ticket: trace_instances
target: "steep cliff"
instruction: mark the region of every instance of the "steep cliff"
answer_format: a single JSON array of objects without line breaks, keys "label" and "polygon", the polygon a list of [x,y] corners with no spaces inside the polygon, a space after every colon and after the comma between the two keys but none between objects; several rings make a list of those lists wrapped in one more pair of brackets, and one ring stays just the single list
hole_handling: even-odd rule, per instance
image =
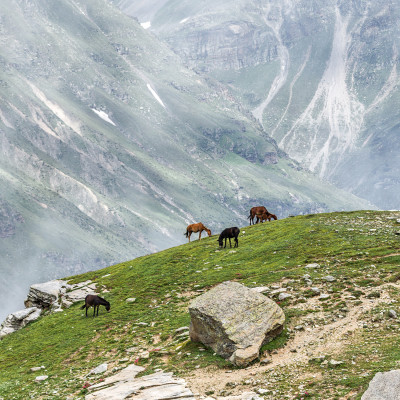
[{"label": "steep cliff", "polygon": [[400,93],[398,87],[398,46],[400,6],[398,2],[379,0],[328,1],[324,0],[278,2],[267,0],[256,2],[241,0],[233,4],[224,0],[195,2],[187,1],[153,2],[153,15],[144,14],[144,6],[136,8],[133,1],[125,0],[120,6],[143,21],[150,16],[150,29],[169,44],[190,67],[206,72],[226,85],[230,90],[253,114],[284,151],[303,165],[322,177],[327,178],[340,187],[372,201],[384,208],[399,208],[400,204],[398,196],[400,168],[399,118]]}]

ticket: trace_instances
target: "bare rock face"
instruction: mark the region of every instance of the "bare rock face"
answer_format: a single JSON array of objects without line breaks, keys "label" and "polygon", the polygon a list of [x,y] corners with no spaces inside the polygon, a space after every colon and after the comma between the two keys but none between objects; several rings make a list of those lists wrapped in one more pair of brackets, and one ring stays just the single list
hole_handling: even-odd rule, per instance
[{"label": "bare rock face", "polygon": [[70,289],[70,285],[68,285],[65,281],[59,280],[54,280],[47,282],[36,284],[31,285],[27,298],[24,302],[26,307],[36,307],[44,309],[45,308],[53,308],[59,301],[60,296],[66,293],[67,289]]},{"label": "bare rock face", "polygon": [[23,310],[18,311],[8,315],[7,317],[0,326],[0,338],[16,331],[22,328],[32,321],[36,320],[40,315],[42,310],[38,308],[34,307],[30,307]]},{"label": "bare rock face", "polygon": [[382,373],[377,373],[369,384],[368,388],[361,398],[361,400],[396,400],[400,399],[400,370],[393,370],[388,372]]},{"label": "bare rock face", "polygon": [[169,400],[173,399],[188,400],[194,400],[194,396],[190,389],[187,388],[186,382],[182,379],[174,377],[172,373],[159,372],[137,378],[135,376],[145,368],[132,364],[114,375],[107,378],[101,383],[89,387],[90,394],[85,397],[85,400],[120,400],[127,399],[150,400]]},{"label": "bare rock face", "polygon": [[190,333],[191,340],[201,342],[205,345],[211,347],[216,353],[229,360],[236,366],[245,366],[258,357],[261,346],[270,341],[282,331],[285,318],[283,311],[276,303],[264,296],[236,282],[224,282],[193,300],[188,307],[191,316]]}]

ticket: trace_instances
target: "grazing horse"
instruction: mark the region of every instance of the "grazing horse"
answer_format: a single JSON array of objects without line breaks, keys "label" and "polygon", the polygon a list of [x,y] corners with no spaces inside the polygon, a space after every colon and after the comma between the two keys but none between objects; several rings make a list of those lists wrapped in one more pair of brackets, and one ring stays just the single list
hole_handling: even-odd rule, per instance
[{"label": "grazing horse", "polygon": [[257,218],[256,223],[258,223],[260,221],[262,223],[266,220],[271,221],[271,219],[277,220],[278,219],[276,215],[268,212],[268,213],[261,214],[257,214],[256,217]]},{"label": "grazing horse", "polygon": [[[268,210],[263,206],[259,206],[257,207],[252,207],[250,211],[250,216],[249,214],[248,218],[250,221],[250,225],[254,224],[254,218],[259,215],[265,214],[269,214]],[[258,219],[257,217],[257,221],[258,223]]]},{"label": "grazing horse", "polygon": [[88,308],[92,306],[94,307],[94,311],[93,316],[94,318],[96,311],[96,306],[97,308],[97,317],[98,315],[100,305],[104,305],[107,311],[109,312],[110,310],[110,303],[104,299],[96,295],[87,295],[85,299],[85,304],[80,308],[83,309],[86,307],[86,318],[87,316],[87,312]]},{"label": "grazing horse", "polygon": [[206,231],[209,237],[210,235],[211,237],[211,230],[206,227],[200,222],[201,223],[197,223],[189,225],[187,227],[186,233],[184,234],[187,238],[188,237],[190,243],[190,237],[192,233],[196,233],[199,232],[199,240],[201,240],[201,235],[202,231]]},{"label": "grazing horse", "polygon": [[240,232],[239,228],[235,227],[230,227],[232,228],[227,228],[223,230],[218,239],[220,249],[221,248],[223,247],[223,239],[225,239],[225,244],[224,248],[226,248],[226,244],[228,238],[229,239],[230,247],[232,247],[231,244],[231,238],[235,238],[235,243],[234,247],[238,247],[238,237]]}]

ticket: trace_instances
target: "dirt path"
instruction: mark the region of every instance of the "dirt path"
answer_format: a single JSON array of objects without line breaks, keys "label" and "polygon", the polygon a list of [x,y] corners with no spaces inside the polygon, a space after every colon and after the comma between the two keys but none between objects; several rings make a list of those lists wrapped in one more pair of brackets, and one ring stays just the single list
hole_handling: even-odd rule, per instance
[{"label": "dirt path", "polygon": [[[204,395],[211,388],[216,394],[225,389],[227,384],[244,382],[248,380],[256,380],[257,376],[261,376],[267,371],[279,367],[288,367],[307,363],[310,358],[326,355],[336,356],[347,345],[351,345],[352,333],[363,327],[362,315],[381,304],[390,304],[392,300],[388,291],[392,287],[400,290],[400,285],[388,283],[378,287],[365,289],[365,295],[360,298],[361,304],[351,306],[351,300],[347,300],[350,307],[348,312],[343,317],[321,325],[307,326],[307,321],[323,321],[326,316],[322,311],[305,316],[296,322],[296,326],[304,325],[304,330],[295,331],[294,337],[289,340],[285,347],[267,356],[272,362],[266,365],[256,364],[244,369],[235,369],[230,371],[212,368],[197,371],[189,376],[185,377],[194,394]],[[315,309],[321,304],[318,298],[312,298],[303,303],[290,308]],[[370,300],[366,297],[371,291],[380,291],[381,296]],[[243,392],[243,387],[239,387],[231,391],[236,394]],[[307,376],[303,375],[301,379],[306,380]],[[346,300],[345,295],[342,300]],[[246,389],[251,391],[251,387]]]}]

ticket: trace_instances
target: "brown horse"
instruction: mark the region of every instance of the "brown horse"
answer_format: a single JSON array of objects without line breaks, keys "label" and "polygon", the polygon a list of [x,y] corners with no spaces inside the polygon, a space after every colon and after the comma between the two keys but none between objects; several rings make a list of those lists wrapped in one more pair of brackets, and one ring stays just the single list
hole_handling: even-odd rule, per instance
[{"label": "brown horse", "polygon": [[262,223],[267,220],[270,221],[273,219],[276,220],[278,219],[276,215],[274,214],[268,213],[264,213],[262,214],[257,214],[256,217],[256,223],[258,223],[260,221]]},{"label": "brown horse", "polygon": [[199,232],[199,240],[201,240],[201,235],[202,231],[206,231],[209,237],[210,235],[211,237],[211,230],[206,227],[200,222],[201,223],[197,223],[189,225],[187,227],[186,233],[184,234],[187,238],[188,237],[190,243],[190,237],[192,233],[196,233]]},{"label": "brown horse", "polygon": [[[249,217],[248,218],[250,221],[250,225],[254,224],[254,218],[258,215],[269,214],[268,210],[263,206],[257,206],[259,207],[255,207],[251,208]],[[258,219],[257,217],[257,221],[258,223]]]}]

